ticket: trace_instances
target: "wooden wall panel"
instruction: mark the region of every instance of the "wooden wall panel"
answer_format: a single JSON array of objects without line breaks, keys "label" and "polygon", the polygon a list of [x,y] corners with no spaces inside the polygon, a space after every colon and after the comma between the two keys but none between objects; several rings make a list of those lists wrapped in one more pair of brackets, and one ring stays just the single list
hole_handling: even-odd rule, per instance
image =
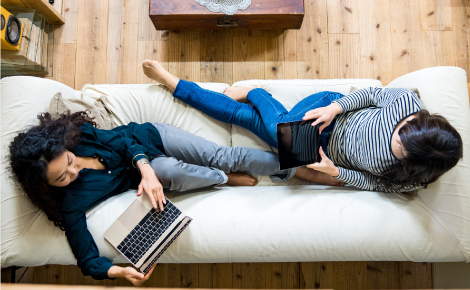
[{"label": "wooden wall panel", "polygon": [[208,264],[199,264],[199,288],[233,288],[233,264],[225,263],[218,263],[220,264],[213,263]]},{"label": "wooden wall panel", "polygon": [[[157,264],[154,270],[150,279],[141,286],[146,287],[157,287],[162,288],[169,284],[169,276],[168,269],[170,265],[171,264]],[[120,284],[115,284],[118,285]]]},{"label": "wooden wall panel", "polygon": [[282,276],[281,284],[281,288],[284,289],[300,289],[300,279],[299,281],[300,273],[300,263],[291,262],[281,263],[281,278]]},{"label": "wooden wall panel", "polygon": [[53,66],[53,75],[49,78],[59,82],[60,82],[73,88],[75,87],[75,67],[76,63],[75,59],[76,55],[76,43],[58,43],[54,45]]},{"label": "wooden wall panel", "polygon": [[[453,38],[455,61],[456,66],[458,66],[464,69],[468,72],[470,68],[470,57],[469,53],[470,39],[470,15],[466,13],[470,11],[466,9],[465,0],[452,0],[451,4],[452,6],[453,35]],[[470,83],[470,74],[467,74],[467,79]]]},{"label": "wooden wall panel", "polygon": [[149,0],[142,0],[138,2],[140,2],[139,9],[139,14],[138,18],[139,22],[138,29],[138,40],[141,41],[157,40],[161,37],[159,37],[159,33],[155,28],[152,22],[149,17]]},{"label": "wooden wall panel", "polygon": [[233,82],[250,79],[263,79],[265,75],[264,68],[265,53],[264,50],[264,31],[250,30],[241,30],[237,31],[233,30]]},{"label": "wooden wall panel", "polygon": [[67,20],[65,24],[59,26],[55,31],[55,35],[54,39],[55,43],[77,43],[78,18],[78,0],[63,0],[63,6],[64,16]]},{"label": "wooden wall panel", "polygon": [[136,72],[137,74],[136,79],[136,83],[157,83],[157,82],[149,78],[143,73],[142,64],[143,61],[148,59],[151,60],[156,60],[160,62],[165,68],[168,68],[168,62],[166,58],[165,50],[159,48],[165,47],[158,41],[138,41],[137,50],[138,48],[137,55],[137,62],[136,64],[137,68]]},{"label": "wooden wall panel", "polygon": [[266,289],[266,263],[235,263],[232,265],[233,271],[233,275],[232,279],[233,283],[231,287],[241,289]]},{"label": "wooden wall panel", "polygon": [[422,31],[452,31],[452,21],[451,0],[421,0],[421,13]]},{"label": "wooden wall panel", "polygon": [[282,42],[283,48],[283,61],[278,65],[282,66],[282,72],[283,78],[288,79],[304,78],[304,75],[298,76],[298,67],[299,65],[297,61],[298,54],[297,52],[298,48],[297,43],[297,39],[298,31],[294,30],[287,30],[282,34],[283,38]]},{"label": "wooden wall panel", "polygon": [[[398,271],[392,274],[395,276],[399,276],[399,284],[402,289],[413,289],[420,288],[425,289],[425,288],[429,289],[433,288],[433,263],[421,263],[405,262],[401,262],[397,265]],[[394,278],[390,277],[388,281],[390,281]]]},{"label": "wooden wall panel", "polygon": [[424,45],[426,49],[424,51],[425,67],[439,66],[454,66],[456,65],[455,61],[453,41],[453,35],[451,31],[426,31],[424,34]]},{"label": "wooden wall panel", "polygon": [[[267,30],[265,40],[265,65],[264,69],[265,73],[264,79],[286,79],[297,77],[292,75],[296,73],[295,54],[289,56],[285,46],[285,38],[288,37],[290,41],[291,47],[296,47],[295,43],[294,32],[278,30]],[[284,70],[290,70],[287,72]]]},{"label": "wooden wall panel", "polygon": [[320,289],[331,288],[334,283],[334,262],[304,262],[300,264],[300,289]]},{"label": "wooden wall panel", "polygon": [[[50,268],[52,268],[57,267],[54,265],[49,265],[47,266],[34,268],[35,274],[34,272],[34,276],[37,280],[37,283],[44,284],[52,283],[58,277],[54,277],[55,272],[57,272]],[[51,271],[48,270],[51,269]]]},{"label": "wooden wall panel", "polygon": [[359,34],[329,34],[329,78],[361,78],[360,65],[360,49]]},{"label": "wooden wall panel", "polygon": [[328,15],[328,33],[359,33],[359,19],[360,15],[359,2],[363,0],[332,0],[327,1]]},{"label": "wooden wall panel", "polygon": [[425,67],[424,58],[424,50],[423,33],[421,29],[421,25],[420,18],[415,16],[420,14],[421,9],[419,1],[397,0],[390,0],[391,29],[392,49],[393,79],[399,77],[407,73],[421,69]]},{"label": "wooden wall panel", "polygon": [[372,0],[363,0],[359,2],[359,10],[366,15],[360,18],[360,37],[361,59],[360,66],[362,78],[371,78],[379,80],[386,84],[393,80],[392,58],[391,39],[390,28],[391,30],[390,17],[390,6],[382,1]]},{"label": "wooden wall panel", "polygon": [[333,285],[329,287],[336,289],[367,289],[364,284],[366,279],[364,279],[364,275],[366,270],[366,262],[335,262],[333,266]]},{"label": "wooden wall panel", "polygon": [[182,79],[197,82],[201,80],[201,61],[200,54],[201,40],[201,31],[182,31],[178,32],[169,33],[169,51],[168,55],[169,67],[169,71]]},{"label": "wooden wall panel", "polygon": [[205,31],[201,31],[201,46],[200,50],[201,56],[201,81],[205,82],[232,83],[233,73],[233,69],[232,56],[233,52],[232,38],[232,34],[230,30],[207,30]]},{"label": "wooden wall panel", "polygon": [[121,36],[122,26],[121,13],[122,5],[121,1],[110,1],[108,11],[108,36],[107,43],[106,76],[106,84],[119,84],[121,81],[121,57],[122,45]]},{"label": "wooden wall panel", "polygon": [[[469,102],[470,100],[470,82],[467,83],[467,87],[469,94]],[[467,73],[468,74],[468,70]],[[467,76],[468,79],[468,75]]]},{"label": "wooden wall panel", "polygon": [[366,262],[365,281],[364,288],[368,289],[383,288],[384,283],[387,289],[396,289],[400,288],[400,284],[398,280],[394,279],[396,274],[398,271],[398,263],[378,262]]},{"label": "wooden wall panel", "polygon": [[198,264],[167,264],[167,270],[166,277],[168,285],[175,285],[172,287],[183,288],[197,288],[199,284],[198,279]]},{"label": "wooden wall panel", "polygon": [[266,289],[281,289],[282,287],[282,263],[265,263],[266,265]]},{"label": "wooden wall panel", "polygon": [[305,79],[327,79],[329,76],[328,67],[329,63],[328,36],[328,24],[327,1],[323,0],[316,1],[312,0],[306,0],[304,2],[306,14],[301,31],[297,31],[297,43],[295,52],[297,56],[297,72],[298,78]]},{"label": "wooden wall panel", "polygon": [[[139,1],[127,0],[122,0],[121,15],[121,28],[120,39],[121,43],[120,45],[121,49],[120,62],[120,83],[127,84],[134,84],[138,82],[137,77],[137,71],[142,69],[138,62],[137,56],[138,46],[138,41],[139,21],[138,17],[140,9],[140,5]],[[118,69],[118,67],[114,68],[110,67],[109,69]]]},{"label": "wooden wall panel", "polygon": [[106,83],[106,74],[108,26],[108,1],[104,0],[90,2],[86,0],[79,0],[78,8],[80,12],[78,18],[79,28],[77,34],[76,68],[75,85],[75,89],[80,89],[87,83]]},{"label": "wooden wall panel", "polygon": [[[232,288],[251,289],[421,289],[432,289],[432,264],[428,263],[398,262],[303,262],[301,263],[255,263],[213,264],[158,264],[149,280],[141,286],[146,287],[173,288],[221,288],[228,289]],[[86,285],[109,286],[132,286],[128,281],[122,279],[108,280],[94,280],[90,277],[83,276],[79,268],[73,265],[67,266],[50,265],[38,267],[30,267],[22,278],[20,283]],[[17,282],[24,271],[24,268],[16,270]]]}]

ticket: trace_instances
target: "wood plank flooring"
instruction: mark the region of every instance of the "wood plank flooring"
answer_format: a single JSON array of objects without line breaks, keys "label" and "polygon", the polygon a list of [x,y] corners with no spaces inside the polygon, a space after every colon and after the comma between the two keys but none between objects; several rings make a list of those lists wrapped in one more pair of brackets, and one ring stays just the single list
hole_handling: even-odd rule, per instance
[{"label": "wood plank flooring", "polygon": [[[223,264],[158,264],[149,281],[141,286],[146,287],[199,288],[274,289],[416,289],[429,289],[433,288],[432,279],[432,263],[392,262],[303,262],[301,263],[245,263]],[[59,284],[80,285],[121,286],[132,286],[128,282],[121,279],[97,281],[82,275],[78,267],[74,266],[47,265],[49,266],[31,267],[24,274],[25,268],[16,270],[17,282],[23,274],[20,283]]]},{"label": "wood plank flooring", "polygon": [[[470,70],[469,56],[470,35],[469,30],[470,0],[305,0],[305,16],[301,30],[156,31],[148,16],[148,0],[64,0],[65,25],[55,30],[54,72],[51,78],[79,90],[87,83],[150,83],[142,73],[141,64],[144,59],[156,59],[177,76],[191,81],[232,83],[248,79],[286,79],[369,78],[378,79],[385,85],[400,76],[413,71],[437,65],[458,66]],[[319,262],[313,263],[191,264],[159,264],[151,279],[144,286],[150,287],[257,288],[331,288],[339,289],[394,288],[432,288],[432,264],[404,262]],[[97,281],[82,275],[76,266],[49,266],[29,268],[20,282],[98,285],[130,285],[123,280]],[[18,269],[18,279],[25,269]]]},{"label": "wood plank flooring", "polygon": [[238,30],[206,31],[156,31],[148,16],[148,0],[133,1],[129,0],[64,0],[66,24],[55,31],[54,74],[51,78],[65,83],[79,90],[87,83],[149,83],[141,69],[141,62],[148,58],[159,60],[173,73],[184,79],[195,81],[232,83],[242,80],[260,78],[278,79],[309,78],[368,78],[379,79],[385,85],[398,77],[410,72],[432,66],[458,66],[469,71],[469,21],[470,17],[469,0],[305,0],[305,16],[301,30]]}]

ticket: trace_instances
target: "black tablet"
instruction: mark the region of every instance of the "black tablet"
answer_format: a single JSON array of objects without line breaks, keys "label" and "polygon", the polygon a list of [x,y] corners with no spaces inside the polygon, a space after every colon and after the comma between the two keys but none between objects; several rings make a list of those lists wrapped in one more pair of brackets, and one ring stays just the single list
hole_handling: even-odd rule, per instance
[{"label": "black tablet", "polygon": [[281,170],[291,168],[298,167],[314,163],[320,161],[319,148],[320,147],[319,140],[319,125],[318,124],[314,126],[310,125],[316,120],[309,120],[307,121],[296,121],[277,124],[277,131],[278,149],[280,168]]}]

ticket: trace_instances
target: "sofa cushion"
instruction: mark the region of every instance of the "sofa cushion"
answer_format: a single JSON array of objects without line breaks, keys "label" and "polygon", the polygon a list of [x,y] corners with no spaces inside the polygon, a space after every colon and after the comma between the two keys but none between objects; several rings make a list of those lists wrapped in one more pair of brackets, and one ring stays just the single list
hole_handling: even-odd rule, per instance
[{"label": "sofa cushion", "polygon": [[[339,188],[316,185],[307,186],[247,187],[238,188],[226,186],[204,189],[188,193],[166,192],[166,196],[186,215],[194,219],[189,226],[160,258],[158,263],[211,263],[256,262],[366,261],[375,260],[398,261],[461,261],[465,260],[458,241],[440,221],[419,199],[411,202],[397,195],[380,194],[349,188]],[[63,232],[49,223],[44,214],[40,214],[21,234],[14,246],[2,255],[2,265],[8,266],[13,265],[76,264]],[[88,226],[102,255],[111,258],[114,263],[127,263],[126,259],[115,250],[103,237],[103,233],[135,199],[136,191],[132,190],[117,196],[110,198],[89,211],[87,215]],[[31,239],[41,246],[40,251],[30,243]]]},{"label": "sofa cushion", "polygon": [[[172,93],[162,85],[142,85],[138,84],[132,85],[85,85],[82,90],[84,98],[106,98],[107,106],[112,113],[116,125],[123,125],[132,122],[161,122],[173,125],[194,134],[221,145],[231,146],[231,125],[223,122],[218,121],[204,114],[179,100],[172,97]],[[225,84],[211,83],[199,83],[204,88],[219,92],[223,92],[229,86]]]}]

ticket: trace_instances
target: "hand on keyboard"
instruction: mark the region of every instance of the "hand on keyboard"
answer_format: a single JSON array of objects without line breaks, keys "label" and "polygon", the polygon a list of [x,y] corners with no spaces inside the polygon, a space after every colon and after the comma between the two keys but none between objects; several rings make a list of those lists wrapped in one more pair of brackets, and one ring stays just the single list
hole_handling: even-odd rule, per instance
[{"label": "hand on keyboard", "polygon": [[140,196],[144,190],[149,197],[155,210],[159,209],[162,211],[164,210],[164,206],[163,206],[166,202],[163,191],[163,187],[156,176],[154,171],[148,163],[143,165],[139,165],[139,168],[142,175],[142,180],[138,187],[138,191],[137,195]]}]

